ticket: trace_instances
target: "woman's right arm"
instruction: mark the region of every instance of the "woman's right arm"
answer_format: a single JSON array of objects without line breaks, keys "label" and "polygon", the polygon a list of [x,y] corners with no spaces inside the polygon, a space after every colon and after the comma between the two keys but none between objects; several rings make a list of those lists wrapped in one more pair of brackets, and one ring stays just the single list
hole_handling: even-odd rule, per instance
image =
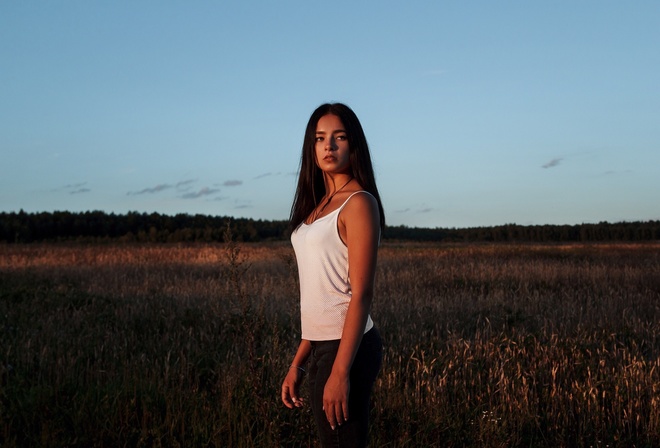
[{"label": "woman's right arm", "polygon": [[301,407],[303,403],[302,399],[299,395],[299,387],[302,382],[303,376],[303,371],[301,370],[304,366],[311,353],[311,345],[310,341],[302,339],[295,356],[284,380],[282,386],[282,390],[281,394],[282,400],[285,406],[291,409],[295,407]]}]

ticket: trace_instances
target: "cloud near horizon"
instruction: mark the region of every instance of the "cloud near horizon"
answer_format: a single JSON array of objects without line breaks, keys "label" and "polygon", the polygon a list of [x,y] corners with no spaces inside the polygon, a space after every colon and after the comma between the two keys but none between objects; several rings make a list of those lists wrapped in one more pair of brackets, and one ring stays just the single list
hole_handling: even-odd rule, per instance
[{"label": "cloud near horizon", "polygon": [[68,184],[61,188],[68,189],[77,189],[82,187],[88,183],[86,182],[79,182],[81,183],[69,184]]},{"label": "cloud near horizon", "polygon": [[554,167],[559,165],[563,159],[564,158],[555,158],[551,160],[543,165],[542,164],[542,168],[546,169]]},{"label": "cloud near horizon", "polygon": [[72,194],[83,193],[92,191],[88,188],[84,186],[87,185],[87,182],[80,182],[78,183],[68,184],[60,187],[54,188],[49,191],[54,192],[66,191],[68,194]]},{"label": "cloud near horizon", "polygon": [[221,185],[228,187],[238,186],[243,184],[243,181],[239,180],[227,180]]},{"label": "cloud near horizon", "polygon": [[195,179],[190,179],[182,181],[181,181],[176,184],[176,187],[179,188],[179,187],[188,185],[195,182],[197,180]]},{"label": "cloud near horizon", "polygon": [[394,213],[400,214],[409,213],[420,214],[429,213],[435,210],[431,207],[425,207],[413,211],[411,208],[409,208],[394,210]]},{"label": "cloud near horizon", "polygon": [[197,181],[196,179],[187,179],[189,180],[180,181],[174,184],[167,183],[159,184],[153,187],[148,187],[141,190],[128,192],[127,195],[131,196],[133,195],[152,194],[161,192],[170,189],[174,188],[180,191],[184,191],[188,190],[193,183]]},{"label": "cloud near horizon", "polygon": [[147,194],[147,193],[151,194],[160,192],[169,189],[173,188],[173,185],[169,184],[160,184],[153,187],[149,187],[138,191],[128,192],[127,195],[136,195]]},{"label": "cloud near horizon", "polygon": [[85,193],[92,191],[88,188],[78,188],[78,189],[70,191],[69,194],[71,195]]},{"label": "cloud near horizon", "polygon": [[251,179],[256,180],[257,180],[269,177],[285,176],[293,175],[297,175],[298,173],[293,172],[293,173],[273,172],[267,172],[256,176]]},{"label": "cloud near horizon", "polygon": [[221,189],[214,189],[206,187],[205,187],[200,190],[196,192],[187,193],[181,196],[180,197],[184,199],[195,199],[206,196],[214,194],[221,191],[219,190]]},{"label": "cloud near horizon", "polygon": [[52,191],[66,191],[70,195],[74,195],[87,193],[92,192],[90,188],[86,187],[87,182],[78,182],[80,183],[68,184]]}]

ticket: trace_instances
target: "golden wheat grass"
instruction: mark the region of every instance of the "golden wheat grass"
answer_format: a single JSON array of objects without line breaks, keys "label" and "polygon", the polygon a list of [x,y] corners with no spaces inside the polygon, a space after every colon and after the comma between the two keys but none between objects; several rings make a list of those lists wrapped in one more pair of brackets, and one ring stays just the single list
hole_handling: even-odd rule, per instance
[{"label": "golden wheat grass", "polygon": [[[309,411],[291,412],[279,403],[279,386],[299,337],[297,280],[292,250],[287,243],[239,244],[229,241],[225,244],[173,245],[0,245],[0,446],[230,446],[234,447],[313,446],[315,436]],[[657,244],[559,245],[452,245],[385,242],[380,251],[373,316],[386,342],[384,365],[374,391],[371,436],[372,446],[577,447],[660,446],[660,248]]]}]

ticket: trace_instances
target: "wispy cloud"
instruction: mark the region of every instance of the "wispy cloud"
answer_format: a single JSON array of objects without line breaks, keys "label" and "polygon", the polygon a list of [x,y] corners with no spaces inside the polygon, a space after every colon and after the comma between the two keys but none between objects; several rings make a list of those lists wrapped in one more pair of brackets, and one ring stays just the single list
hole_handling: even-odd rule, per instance
[{"label": "wispy cloud", "polygon": [[80,182],[78,183],[68,184],[61,187],[55,188],[49,191],[54,192],[65,192],[71,195],[78,194],[87,193],[91,191],[91,189],[86,187],[87,182]]},{"label": "wispy cloud", "polygon": [[236,210],[248,209],[253,208],[252,202],[249,200],[237,198],[233,200],[233,209]]},{"label": "wispy cloud", "polygon": [[175,186],[178,190],[188,190],[195,181],[196,183],[196,179],[188,179],[190,180],[186,180],[178,182]]},{"label": "wispy cloud", "polygon": [[131,195],[152,194],[157,193],[173,188],[173,185],[169,184],[160,184],[153,187],[144,188],[144,189],[138,191],[128,192],[127,195]]},{"label": "wispy cloud", "polygon": [[220,191],[220,189],[214,189],[206,187],[205,187],[200,190],[196,192],[187,193],[181,196],[181,198],[186,199],[195,199],[206,196],[214,194]]},{"label": "wispy cloud", "polygon": [[420,214],[432,212],[434,209],[430,207],[423,207],[425,208],[418,209],[413,211],[411,208],[399,209],[394,211],[394,212],[399,214],[412,213]]},{"label": "wispy cloud", "polygon": [[70,191],[69,192],[70,195],[86,193],[91,191],[91,189],[87,188],[80,188]]},{"label": "wispy cloud", "polygon": [[[195,199],[206,196],[212,195],[221,191],[220,188],[214,188],[219,186],[232,187],[243,185],[243,181],[234,179],[225,181],[221,184],[216,184],[212,187],[205,187],[198,190],[192,190],[193,186],[199,179],[187,179],[174,183],[164,183],[134,191],[130,191],[126,194],[130,196],[149,194],[153,194],[160,193],[167,190],[176,190],[180,198],[187,199]],[[81,186],[85,184],[73,185],[73,187]],[[221,200],[225,198],[219,198],[216,200]],[[267,173],[269,176],[271,173]]]},{"label": "wispy cloud", "polygon": [[80,182],[82,183],[68,184],[61,188],[65,189],[77,189],[82,187],[88,183],[86,182]]},{"label": "wispy cloud", "polygon": [[282,176],[287,175],[287,176],[293,174],[293,175],[297,175],[297,173],[293,173],[273,172],[267,172],[259,175],[253,178],[253,180],[257,180],[269,177],[278,177]]},{"label": "wispy cloud", "polygon": [[190,189],[192,184],[198,180],[195,179],[187,179],[189,180],[180,181],[174,184],[168,183],[163,183],[152,187],[148,187],[141,190],[128,192],[127,195],[132,195],[153,194],[168,190],[174,188],[179,191],[186,191]]},{"label": "wispy cloud", "polygon": [[561,162],[564,159],[562,158],[555,158],[551,160],[543,165],[542,164],[542,168],[546,169],[558,166]]}]

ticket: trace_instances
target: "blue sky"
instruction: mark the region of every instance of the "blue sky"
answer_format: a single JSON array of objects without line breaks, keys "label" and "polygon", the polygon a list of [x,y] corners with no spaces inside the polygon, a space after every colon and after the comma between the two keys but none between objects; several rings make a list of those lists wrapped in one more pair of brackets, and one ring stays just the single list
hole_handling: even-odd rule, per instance
[{"label": "blue sky", "polygon": [[291,205],[305,124],[314,108],[326,101],[343,101],[358,113],[369,141],[388,224],[428,227],[467,227],[506,224],[570,224],[660,219],[660,1],[579,1],[346,1],[324,2],[282,0],[233,2],[115,1],[3,1],[0,10],[0,211],[81,211],[185,213],[286,220]]}]

